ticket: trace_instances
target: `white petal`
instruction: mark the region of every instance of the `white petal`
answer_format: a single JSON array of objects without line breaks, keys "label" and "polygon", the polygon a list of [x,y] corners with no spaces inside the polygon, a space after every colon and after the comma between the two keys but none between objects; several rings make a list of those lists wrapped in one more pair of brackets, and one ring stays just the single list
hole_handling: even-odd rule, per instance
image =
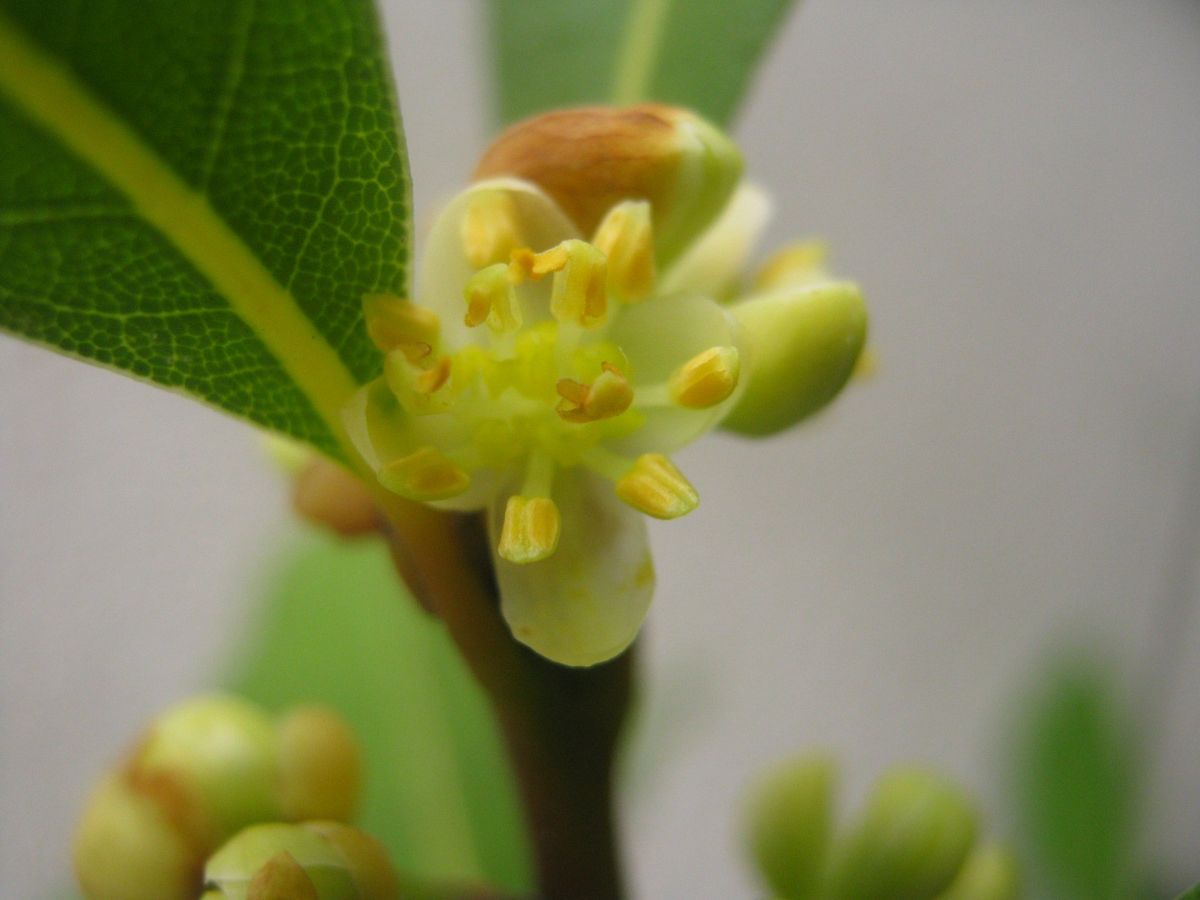
[{"label": "white petal", "polygon": [[[701,352],[717,346],[735,346],[741,351],[740,327],[726,309],[706,295],[654,296],[644,302],[624,308],[609,335],[627,357],[636,387],[666,383],[676,369]],[[645,424],[630,436],[610,446],[616,452],[628,454],[647,452],[668,453],[685,445],[716,425],[735,401],[739,393],[736,389],[731,397],[711,408],[697,410],[671,406],[648,407],[642,410],[646,417]]]},{"label": "white petal", "polygon": [[591,666],[618,655],[634,640],[647,613],[655,583],[644,518],[617,498],[611,484],[580,468],[559,473],[553,495],[562,515],[561,534],[556,552],[543,561],[518,566],[495,554],[507,497],[498,496],[489,509],[489,532],[500,590],[502,613],[515,638],[551,661],[572,666]]},{"label": "white petal", "polygon": [[664,274],[660,289],[665,293],[681,291],[703,293],[720,299],[731,289],[771,215],[772,206],[768,193],[755,185],[743,182],[715,223],[695,241],[685,254]]},{"label": "white petal", "polygon": [[[514,199],[521,226],[521,237],[536,251],[544,250],[570,237],[579,237],[575,227],[549,196],[531,183],[514,178],[500,178],[475,183],[455,196],[439,214],[428,236],[417,283],[416,302],[433,310],[440,317],[443,337],[450,348],[486,341],[488,337],[487,328],[469,328],[463,321],[466,310],[464,290],[468,280],[476,271],[468,262],[462,236],[462,224],[472,197],[483,191],[499,190],[507,192]],[[520,295],[535,291],[548,293],[550,278],[518,290]],[[537,310],[528,313],[532,318],[537,318]]]}]

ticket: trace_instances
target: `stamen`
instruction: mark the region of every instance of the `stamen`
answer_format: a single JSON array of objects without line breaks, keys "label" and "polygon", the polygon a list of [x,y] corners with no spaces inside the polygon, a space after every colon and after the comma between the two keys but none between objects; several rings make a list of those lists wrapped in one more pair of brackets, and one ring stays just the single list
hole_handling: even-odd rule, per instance
[{"label": "stamen", "polygon": [[461,238],[465,254],[469,263],[473,268],[480,269],[492,264],[506,261],[513,249],[521,245],[516,204],[508,192],[500,190],[479,191],[469,200],[461,228]]},{"label": "stamen", "polygon": [[557,262],[559,257],[555,251],[561,251],[562,264],[555,273],[550,305],[551,315],[560,322],[570,322],[586,327],[595,327],[603,322],[607,311],[607,289],[606,260],[604,254],[592,245],[577,239],[569,239],[546,253],[556,254],[551,262]]},{"label": "stamen", "polygon": [[539,280],[546,275],[559,271],[567,264],[568,254],[563,243],[540,253],[535,253],[531,248],[525,247],[514,249],[510,256],[509,270],[511,279],[518,284],[525,280]]},{"label": "stamen", "polygon": [[775,253],[761,269],[755,279],[755,288],[761,290],[818,280],[826,277],[824,265],[828,252],[827,245],[819,241],[802,241],[788,246]]},{"label": "stamen", "polygon": [[552,555],[558,544],[561,522],[559,510],[553,500],[547,497],[532,497],[513,495],[507,501],[497,552],[502,558],[517,564],[527,564],[542,560]]},{"label": "stamen", "polygon": [[643,200],[628,200],[613,206],[598,227],[593,238],[593,244],[607,256],[609,289],[625,302],[634,302],[643,298],[651,291],[655,277],[654,255],[650,202]]},{"label": "stamen", "polygon": [[431,363],[427,359],[413,362],[402,348],[389,353],[384,362],[384,373],[388,386],[407,412],[413,415],[425,415],[443,412],[451,407],[451,399],[447,391],[441,390],[447,385],[452,369],[451,357],[444,356]]},{"label": "stamen", "polygon": [[645,514],[662,519],[674,519],[692,511],[699,505],[699,497],[695,489],[665,455],[651,453],[640,456],[633,465],[616,483],[616,492],[622,500]]},{"label": "stamen", "polygon": [[440,323],[436,314],[429,309],[416,305],[405,299],[390,294],[366,294],[363,299],[364,316],[368,334],[377,347],[385,352],[401,349],[413,361],[428,355],[438,338]]},{"label": "stamen", "polygon": [[461,494],[470,485],[470,476],[433,447],[426,446],[386,464],[378,473],[379,482],[389,490],[409,499],[420,501],[428,501],[444,499]]},{"label": "stamen", "polygon": [[426,396],[431,395],[443,387],[448,380],[451,372],[451,357],[442,357],[430,368],[420,373],[414,381],[414,387],[417,392]]},{"label": "stamen", "polygon": [[468,327],[476,327],[486,322],[495,332],[510,332],[520,328],[522,321],[521,314],[514,287],[509,275],[509,267],[502,263],[496,263],[476,272],[468,281],[463,293],[468,307],[464,321]]},{"label": "stamen", "polygon": [[560,379],[555,388],[562,399],[556,410],[559,416],[566,421],[576,423],[593,422],[617,416],[625,412],[632,403],[634,394],[632,387],[624,376],[615,366],[605,362],[599,375],[590,386],[570,379]]},{"label": "stamen", "polygon": [[672,400],[680,406],[693,409],[705,409],[720,403],[729,397],[737,385],[740,368],[738,349],[731,346],[716,346],[702,352],[685,363],[669,379],[669,389]]}]

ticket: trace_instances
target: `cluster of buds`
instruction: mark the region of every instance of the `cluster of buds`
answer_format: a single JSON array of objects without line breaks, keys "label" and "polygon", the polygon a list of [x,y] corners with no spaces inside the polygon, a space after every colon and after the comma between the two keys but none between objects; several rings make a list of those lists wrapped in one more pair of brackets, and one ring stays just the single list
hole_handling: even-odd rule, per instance
[{"label": "cluster of buds", "polygon": [[745,821],[746,841],[758,875],[775,900],[1018,900],[1022,895],[1017,866],[1010,852],[997,843],[977,843],[978,815],[962,789],[933,772],[917,767],[898,767],[880,776],[857,819],[849,828],[838,830],[834,813],[834,766],[826,756],[808,756],[782,763],[761,776],[753,791]]},{"label": "cluster of buds", "polygon": [[412,298],[376,294],[365,298],[365,327],[385,357],[382,377],[361,389],[344,412],[347,433],[381,487],[410,500],[487,516],[503,614],[515,638],[556,662],[584,667],[610,659],[630,645],[645,616],[655,584],[643,516],[672,520],[696,510],[700,495],[670,456],[718,424],[745,435],[764,436],[788,428],[825,406],[847,382],[864,347],[867,317],[858,287],[828,274],[819,245],[801,244],[783,251],[749,284],[741,271],[769,212],[764,192],[741,182],[742,157],[726,135],[689,111],[655,104],[622,109],[597,107],[557,111],[517,124],[499,137],[482,157],[474,183],[447,204],[431,228]]},{"label": "cluster of buds", "polygon": [[[310,877],[292,869],[326,865],[311,848],[328,842],[326,856],[339,858],[349,877],[363,867],[365,883],[383,883],[380,866],[390,871],[375,842],[341,822],[351,819],[358,801],[361,767],[357,744],[347,725],[334,712],[319,706],[296,707],[277,719],[255,705],[232,696],[214,695],[192,699],[164,712],[149,727],[120,764],[102,778],[88,799],[75,837],[74,862],[79,883],[88,900],[194,900],[207,887],[206,898],[359,898],[365,900],[394,896],[387,893],[340,893],[321,887],[326,876],[313,877],[316,893],[271,893],[268,889],[286,869],[297,884]],[[259,823],[309,822],[305,827]]]}]

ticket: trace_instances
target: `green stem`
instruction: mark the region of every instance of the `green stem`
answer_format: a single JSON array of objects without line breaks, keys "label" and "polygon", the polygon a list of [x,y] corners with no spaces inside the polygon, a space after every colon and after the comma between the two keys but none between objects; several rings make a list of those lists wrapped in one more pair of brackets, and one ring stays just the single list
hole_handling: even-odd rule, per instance
[{"label": "green stem", "polygon": [[510,756],[534,850],[539,896],[543,900],[619,900],[623,895],[613,811],[613,765],[633,686],[632,654],[590,669],[571,669],[546,661],[513,640],[501,616],[483,522],[477,517],[456,516],[393,503],[387,512],[395,529],[392,544],[398,568],[418,593],[419,599],[441,619],[492,704]]}]

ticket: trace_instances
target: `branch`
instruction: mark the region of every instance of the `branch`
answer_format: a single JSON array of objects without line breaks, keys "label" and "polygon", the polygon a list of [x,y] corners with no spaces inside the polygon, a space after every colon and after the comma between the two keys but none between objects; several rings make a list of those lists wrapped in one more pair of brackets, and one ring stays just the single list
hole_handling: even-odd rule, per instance
[{"label": "branch", "polygon": [[386,498],[390,544],[397,568],[421,603],[443,620],[466,662],[490,699],[502,730],[519,789],[534,850],[540,896],[546,900],[619,900],[622,894],[612,803],[613,766],[618,740],[628,710],[633,679],[632,655],[627,653],[612,662],[589,669],[573,669],[553,664],[515,642],[502,618],[482,518],[447,514],[395,498]]}]

